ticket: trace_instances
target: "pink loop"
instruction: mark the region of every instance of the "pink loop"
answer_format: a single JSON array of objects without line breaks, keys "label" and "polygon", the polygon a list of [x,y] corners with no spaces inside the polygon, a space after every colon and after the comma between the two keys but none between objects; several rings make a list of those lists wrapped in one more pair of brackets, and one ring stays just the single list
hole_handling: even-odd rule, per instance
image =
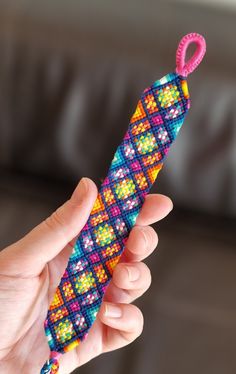
[{"label": "pink loop", "polygon": [[[186,35],[181,39],[181,40],[178,46],[176,54],[176,73],[177,73],[185,77],[189,76],[187,75],[191,73],[192,73],[201,62],[205,54],[206,50],[206,44],[205,40],[203,36],[197,33],[191,33]],[[195,52],[193,56],[186,62],[185,61],[186,53],[187,49],[191,43],[195,43],[197,47]]]}]

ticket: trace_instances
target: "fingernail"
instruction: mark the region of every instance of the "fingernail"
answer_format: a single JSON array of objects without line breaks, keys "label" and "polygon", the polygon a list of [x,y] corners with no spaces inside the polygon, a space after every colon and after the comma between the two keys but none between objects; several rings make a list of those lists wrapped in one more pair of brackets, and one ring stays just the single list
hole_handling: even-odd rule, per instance
[{"label": "fingernail", "polygon": [[133,282],[134,281],[138,280],[140,276],[140,272],[138,268],[135,266],[126,266],[126,268],[128,272],[129,281]]},{"label": "fingernail", "polygon": [[88,185],[87,178],[82,178],[79,183],[78,187],[77,187],[76,191],[78,195],[79,202],[82,202],[88,191]]},{"label": "fingernail", "polygon": [[108,303],[110,304],[106,303],[105,306],[105,316],[111,318],[120,318],[122,315],[122,311],[120,307],[114,304]]}]

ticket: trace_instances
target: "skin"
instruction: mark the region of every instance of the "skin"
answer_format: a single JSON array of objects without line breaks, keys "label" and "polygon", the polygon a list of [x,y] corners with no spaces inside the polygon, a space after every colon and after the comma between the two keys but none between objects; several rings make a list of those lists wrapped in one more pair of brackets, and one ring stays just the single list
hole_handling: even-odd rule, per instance
[{"label": "skin", "polygon": [[[49,356],[49,349],[44,332],[43,323],[51,300],[65,268],[73,245],[73,241],[83,227],[87,220],[97,195],[97,189],[94,183],[88,178],[83,178],[68,201],[23,238],[0,252],[0,373],[9,374],[20,372],[27,374],[33,374],[38,373]],[[131,303],[147,291],[151,283],[151,277],[150,270],[142,261],[153,252],[157,245],[158,239],[156,232],[149,225],[162,219],[172,210],[173,206],[170,199],[162,195],[153,194],[147,196],[144,204],[135,225],[130,234],[124,253],[120,262],[114,270],[113,278],[109,286],[96,320],[86,340],[75,349],[63,355],[60,359],[60,374],[67,374],[102,353],[118,349],[132,342],[141,334],[143,327],[143,316],[140,310]]]}]

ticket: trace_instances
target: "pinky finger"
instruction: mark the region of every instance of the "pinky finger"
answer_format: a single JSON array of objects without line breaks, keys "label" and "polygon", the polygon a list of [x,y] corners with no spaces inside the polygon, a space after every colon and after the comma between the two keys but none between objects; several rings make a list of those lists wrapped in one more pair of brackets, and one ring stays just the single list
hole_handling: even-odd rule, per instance
[{"label": "pinky finger", "polygon": [[133,341],[140,336],[143,330],[143,316],[141,311],[135,306],[131,304],[116,304],[104,302],[99,312],[99,317],[101,321],[106,327],[105,332],[103,339],[103,351],[106,352],[120,348],[125,346],[129,344]]}]

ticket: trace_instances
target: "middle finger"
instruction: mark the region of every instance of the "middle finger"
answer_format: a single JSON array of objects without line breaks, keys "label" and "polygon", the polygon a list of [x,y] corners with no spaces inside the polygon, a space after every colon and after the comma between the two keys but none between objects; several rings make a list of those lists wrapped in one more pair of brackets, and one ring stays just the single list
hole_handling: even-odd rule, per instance
[{"label": "middle finger", "polygon": [[147,257],[153,252],[156,247],[158,243],[158,238],[157,234],[153,228],[149,226],[136,226],[132,229],[127,241],[124,252],[122,257],[121,262],[134,262],[141,261]]},{"label": "middle finger", "polygon": [[130,303],[144,294],[150,286],[151,282],[151,274],[149,269],[145,263],[139,262],[134,263],[121,263],[117,265],[114,271],[112,280],[106,292],[105,300],[117,303]]}]

